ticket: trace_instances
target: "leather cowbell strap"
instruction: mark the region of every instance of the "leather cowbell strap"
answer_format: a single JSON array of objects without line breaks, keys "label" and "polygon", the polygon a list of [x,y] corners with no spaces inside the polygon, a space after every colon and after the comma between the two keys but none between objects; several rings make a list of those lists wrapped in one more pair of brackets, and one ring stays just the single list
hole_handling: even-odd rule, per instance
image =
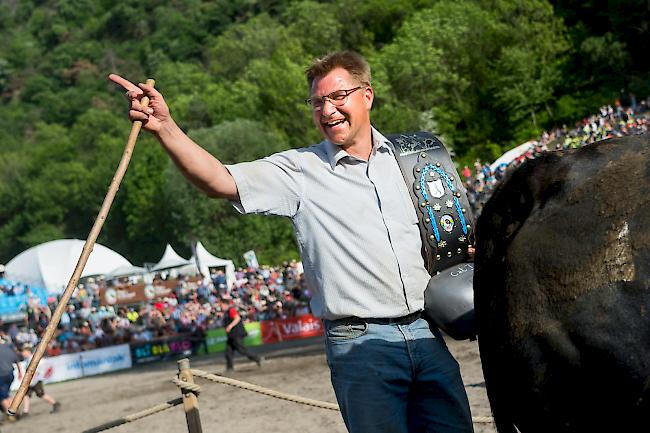
[{"label": "leather cowbell strap", "polygon": [[424,252],[423,256],[429,273],[433,275],[442,270],[467,261],[467,249],[471,239],[474,221],[466,191],[448,152],[438,138],[427,132],[387,135],[394,147],[394,153],[416,209]]},{"label": "leather cowbell strap", "polygon": [[476,334],[473,299],[473,263],[467,263],[467,251],[474,222],[465,189],[447,150],[435,136],[426,132],[420,132],[387,136],[394,148],[394,153],[418,216],[420,232],[422,239],[423,255],[427,269],[432,276],[424,293],[426,316],[445,332],[457,340],[474,339]]}]

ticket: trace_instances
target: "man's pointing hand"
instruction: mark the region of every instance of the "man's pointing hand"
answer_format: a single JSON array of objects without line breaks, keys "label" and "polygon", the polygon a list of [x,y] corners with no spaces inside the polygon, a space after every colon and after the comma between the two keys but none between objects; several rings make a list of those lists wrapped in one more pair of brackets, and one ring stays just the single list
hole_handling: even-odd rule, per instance
[{"label": "man's pointing hand", "polygon": [[[141,83],[136,85],[120,76],[115,74],[110,74],[107,78],[126,90],[126,95],[129,102],[129,109],[128,116],[131,121],[142,121],[144,129],[154,133],[158,133],[165,123],[172,122],[168,107],[162,96],[153,86]],[[144,107],[141,103],[141,99],[145,96],[149,97],[150,101],[148,107]]]}]

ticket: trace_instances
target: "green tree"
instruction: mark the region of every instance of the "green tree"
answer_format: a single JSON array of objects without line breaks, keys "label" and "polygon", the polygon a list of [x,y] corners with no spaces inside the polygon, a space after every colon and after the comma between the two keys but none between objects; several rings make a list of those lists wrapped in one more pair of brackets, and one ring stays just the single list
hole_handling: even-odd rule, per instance
[{"label": "green tree", "polygon": [[511,125],[515,125],[528,117],[536,129],[539,125],[536,119],[536,112],[543,108],[550,110],[549,106],[554,96],[554,90],[557,86],[561,78],[559,69],[552,64],[546,63],[532,52],[518,47],[509,47],[504,49],[496,67],[495,92],[496,103],[508,112]]},{"label": "green tree", "polygon": [[258,110],[262,115],[265,122],[278,130],[282,131],[292,147],[299,147],[321,141],[311,119],[311,112],[305,101],[309,93],[307,87],[304,72],[303,62],[294,62],[285,52],[278,52],[270,60],[256,60],[251,63],[244,77],[245,81],[257,87],[258,91],[259,106]]},{"label": "green tree", "polygon": [[[553,117],[552,109],[556,92],[561,83],[563,66],[569,47],[564,26],[560,20],[554,16],[552,6],[545,0],[497,1],[495,11],[500,24],[498,42],[504,45],[493,71],[494,75],[493,84],[496,105],[507,113],[505,120],[517,141],[527,139],[542,129],[537,120],[537,112],[547,113],[546,118]],[[518,136],[518,130],[525,133]],[[528,122],[522,122],[526,117]]]},{"label": "green tree", "polygon": [[289,5],[282,15],[282,22],[288,26],[288,30],[293,39],[299,41],[305,52],[311,57],[318,57],[323,55],[323,53],[341,50],[341,35],[344,27],[343,23],[338,20],[335,10],[330,5],[311,1],[294,2]]},{"label": "green tree", "polygon": [[494,57],[498,48],[492,45],[495,37],[495,18],[473,2],[453,2],[441,1],[431,8],[419,12],[407,19],[392,43],[382,49],[378,59],[384,66],[393,91],[399,100],[421,113],[430,111],[438,132],[448,137],[449,144],[455,145],[462,153],[474,142],[485,141],[492,130],[475,121],[481,110],[482,96],[485,90],[489,68],[489,59]]},{"label": "green tree", "polygon": [[342,35],[343,46],[358,51],[369,51],[383,46],[392,42],[403,21],[418,10],[429,7],[437,2],[433,0],[395,0],[391,1],[379,0],[367,0],[363,1],[349,0],[338,0],[336,4],[337,8],[338,20],[343,24]]},{"label": "green tree", "polygon": [[218,79],[235,80],[242,75],[251,60],[257,60],[268,59],[280,49],[285,50],[290,49],[296,45],[296,41],[292,39],[285,27],[264,12],[243,23],[233,25],[216,38],[209,48],[207,58],[210,70]]},{"label": "green tree", "polygon": [[[405,21],[392,42],[380,51],[375,61],[382,64],[394,94],[400,101],[421,113],[430,112],[433,124],[460,155],[467,153],[472,146],[512,140],[523,117],[530,116],[530,122],[534,125],[536,111],[541,109],[550,110],[549,105],[559,81],[562,56],[567,47],[560,22],[553,17],[550,5],[543,0],[520,0],[485,4],[472,1],[456,2],[442,1],[429,8],[416,13]],[[419,121],[426,121],[428,116],[420,116]]]},{"label": "green tree", "polygon": [[179,60],[202,59],[204,50],[203,45],[208,35],[207,28],[196,24],[201,22],[201,12],[198,1],[192,4],[188,4],[183,8],[178,8],[174,6],[159,6],[154,9],[152,19],[153,32],[148,40],[151,46],[164,52],[167,57],[173,60]]}]

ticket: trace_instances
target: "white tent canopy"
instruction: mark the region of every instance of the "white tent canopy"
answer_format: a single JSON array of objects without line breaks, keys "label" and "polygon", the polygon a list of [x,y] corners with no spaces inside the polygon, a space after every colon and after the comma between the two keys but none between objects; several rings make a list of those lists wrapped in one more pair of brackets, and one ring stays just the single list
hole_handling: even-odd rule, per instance
[{"label": "white tent canopy", "polygon": [[[5,278],[47,288],[48,292],[60,293],[64,290],[70,279],[80,257],[85,241],[74,239],[62,239],[44,243],[33,247],[19,254],[6,264]],[[118,253],[100,244],[95,244],[94,248],[82,273],[81,277],[107,274],[119,267],[132,265],[129,261]]]},{"label": "white tent canopy", "polygon": [[148,273],[148,272],[145,268],[131,265],[127,265],[125,266],[121,266],[113,270],[105,275],[105,279],[109,280],[121,277],[125,277],[137,275],[144,275]]},{"label": "white tent canopy", "polygon": [[534,141],[529,141],[509,150],[502,155],[489,166],[493,172],[502,164],[508,164],[520,156],[525,153],[532,147],[537,143]]},{"label": "white tent canopy", "polygon": [[216,267],[225,267],[225,272],[227,284],[229,288],[234,284],[235,278],[235,269],[233,261],[231,260],[219,258],[213,255],[207,251],[201,242],[197,242],[195,251],[197,252],[190,258],[190,262],[196,265],[196,266],[204,276],[210,276],[209,268]]},{"label": "white tent canopy", "polygon": [[151,268],[151,271],[156,271],[183,266],[192,263],[192,262],[181,257],[171,246],[167,243],[165,251],[160,261]]}]

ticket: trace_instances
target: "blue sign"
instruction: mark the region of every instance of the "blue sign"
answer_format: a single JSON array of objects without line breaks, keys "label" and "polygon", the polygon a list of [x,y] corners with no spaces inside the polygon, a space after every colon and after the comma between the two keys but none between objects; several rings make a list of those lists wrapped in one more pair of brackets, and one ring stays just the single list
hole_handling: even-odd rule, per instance
[{"label": "blue sign", "polygon": [[[40,305],[47,305],[48,296],[46,289],[38,287],[30,287],[30,294],[23,293],[14,295],[10,295],[0,292],[0,316],[11,315],[18,313],[22,311],[26,310],[29,297],[38,297]],[[13,285],[13,283],[3,279],[0,279],[0,285],[9,286]]]}]

